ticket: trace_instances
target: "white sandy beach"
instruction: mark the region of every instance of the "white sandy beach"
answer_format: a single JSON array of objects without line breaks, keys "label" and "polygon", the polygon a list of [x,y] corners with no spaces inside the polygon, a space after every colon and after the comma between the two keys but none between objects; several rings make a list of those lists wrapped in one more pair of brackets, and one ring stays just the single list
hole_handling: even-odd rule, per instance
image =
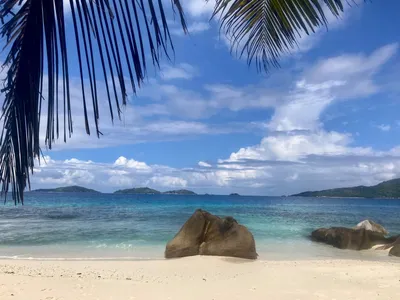
[{"label": "white sandy beach", "polygon": [[150,261],[32,261],[6,260],[0,261],[0,299],[42,300],[82,300],[169,299],[195,300],[244,299],[339,299],[347,300],[358,299],[385,299],[400,299],[400,262],[390,261],[324,260],[300,261],[248,261],[228,258],[210,257],[190,257],[185,259]]}]

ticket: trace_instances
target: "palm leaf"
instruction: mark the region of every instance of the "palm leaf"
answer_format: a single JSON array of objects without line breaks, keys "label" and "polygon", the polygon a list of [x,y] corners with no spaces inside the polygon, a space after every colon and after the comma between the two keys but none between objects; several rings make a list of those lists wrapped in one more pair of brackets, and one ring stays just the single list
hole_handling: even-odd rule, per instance
[{"label": "palm leaf", "polygon": [[[51,150],[53,141],[59,136],[59,109],[63,110],[64,142],[73,132],[69,79],[70,81],[70,63],[68,53],[63,0],[0,0],[0,19],[4,22],[0,31],[2,37],[6,38],[8,54],[5,61],[7,72],[3,91],[5,95],[1,117],[4,124],[0,139],[0,177],[4,194],[11,190],[14,203],[23,202],[23,191],[30,186],[29,175],[33,170],[35,159],[40,159],[39,129],[42,110],[42,99],[46,100],[47,117],[45,145]],[[126,103],[127,87],[124,78],[128,77],[133,91],[141,84],[146,75],[146,53],[150,52],[153,63],[158,66],[161,55],[173,51],[163,0],[70,0],[71,11],[79,66],[86,131],[90,135],[88,107],[90,101],[93,108],[93,117],[97,135],[101,134],[98,126],[99,112],[97,89],[98,71],[103,75],[112,119],[114,115],[112,101],[115,101],[118,117],[120,113],[120,106]],[[171,0],[172,10],[177,11],[184,31],[187,31],[182,6],[179,0]],[[86,87],[85,81],[89,81],[89,91]]]},{"label": "palm leaf", "polygon": [[289,52],[295,47],[303,32],[307,34],[314,32],[319,27],[327,25],[327,19],[323,8],[323,4],[334,16],[338,17],[344,11],[343,2],[349,3],[348,0],[215,0],[216,2],[213,17],[219,17],[221,22],[221,31],[229,37],[230,37],[232,46],[231,51],[235,51],[240,56],[246,56],[248,64],[255,63],[258,70],[263,70],[268,71],[271,67],[275,67],[279,66],[279,58],[284,54]]}]

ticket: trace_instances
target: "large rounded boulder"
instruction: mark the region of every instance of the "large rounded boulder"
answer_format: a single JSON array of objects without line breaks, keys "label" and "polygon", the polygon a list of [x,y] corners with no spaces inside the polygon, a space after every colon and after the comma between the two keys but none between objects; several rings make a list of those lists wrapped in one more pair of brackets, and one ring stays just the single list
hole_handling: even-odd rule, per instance
[{"label": "large rounded boulder", "polygon": [[388,235],[389,232],[381,225],[374,222],[370,220],[364,220],[356,225],[353,229],[366,229],[366,230],[375,232],[380,234],[387,235]]},{"label": "large rounded boulder", "polygon": [[244,226],[239,224],[235,219],[231,217],[221,218],[199,209],[190,217],[171,241],[167,245],[165,251],[165,258],[172,258],[197,255],[203,255],[226,256],[253,259],[257,258],[255,242],[254,238],[250,231]]},{"label": "large rounded boulder", "polygon": [[386,238],[383,234],[368,230],[364,228],[358,229],[354,229],[342,227],[334,227],[330,228],[321,228],[316,230],[312,232],[311,237],[314,241],[325,243],[333,246],[340,249],[362,250],[369,249],[376,245],[388,244],[394,242],[395,238]]}]

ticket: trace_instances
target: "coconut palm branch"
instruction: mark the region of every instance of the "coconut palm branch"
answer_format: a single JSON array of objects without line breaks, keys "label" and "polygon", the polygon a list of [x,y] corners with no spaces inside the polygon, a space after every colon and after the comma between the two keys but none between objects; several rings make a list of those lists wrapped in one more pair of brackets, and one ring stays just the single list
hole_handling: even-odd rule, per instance
[{"label": "coconut palm branch", "polygon": [[230,39],[231,45],[231,50],[241,57],[242,56],[246,57],[248,64],[254,63],[259,71],[267,71],[272,67],[279,67],[279,58],[297,47],[297,43],[301,36],[308,35],[315,32],[320,26],[327,26],[327,22],[326,13],[331,13],[338,18],[344,9],[344,3],[350,4],[356,4],[356,0],[216,0],[216,5],[213,16],[220,18],[221,23],[220,28],[222,32]]},{"label": "coconut palm branch", "polygon": [[[63,141],[73,133],[70,88],[70,64],[67,45],[74,41],[77,52],[77,62],[80,72],[83,108],[86,131],[90,135],[89,119],[93,118],[97,136],[101,134],[98,125],[99,116],[97,86],[99,71],[103,76],[112,119],[120,114],[120,107],[126,103],[128,81],[134,91],[140,86],[146,75],[146,56],[150,56],[153,64],[158,67],[162,53],[168,55],[173,49],[167,23],[166,0],[69,0],[75,40],[67,41],[64,6],[64,0],[0,0],[0,18],[3,23],[0,33],[7,43],[6,48],[8,52],[4,65],[6,76],[3,89],[4,99],[1,118],[3,125],[0,141],[0,172],[3,194],[11,190],[14,202],[23,202],[23,192],[26,187],[30,187],[30,174],[33,170],[35,159],[40,159],[41,150],[39,141],[40,121],[41,114],[47,114],[45,144],[50,150],[55,139],[59,137],[60,122],[64,123]],[[171,7],[174,13],[178,15],[183,31],[187,31],[182,6],[179,0],[171,0]],[[89,116],[87,107],[91,101],[93,108],[93,116]],[[63,119],[59,118],[59,111],[63,112]]]}]

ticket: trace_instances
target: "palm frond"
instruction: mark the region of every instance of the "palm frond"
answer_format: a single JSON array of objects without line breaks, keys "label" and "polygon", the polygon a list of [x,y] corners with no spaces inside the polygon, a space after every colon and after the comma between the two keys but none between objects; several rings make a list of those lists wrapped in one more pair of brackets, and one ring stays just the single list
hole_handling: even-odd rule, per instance
[{"label": "palm frond", "polygon": [[327,25],[327,19],[323,8],[324,4],[328,11],[337,17],[344,11],[343,3],[351,3],[347,0],[215,0],[216,2],[213,17],[219,17],[221,21],[221,31],[231,39],[232,49],[240,56],[246,55],[249,66],[254,62],[258,70],[268,71],[271,67],[275,67],[279,66],[279,59],[282,55],[291,51],[295,47],[302,34],[309,34],[315,31],[319,27]]},{"label": "palm frond", "polygon": [[[66,32],[63,0],[0,0],[0,19],[4,22],[0,31],[1,36],[6,38],[8,54],[4,64],[7,70],[3,91],[5,95],[1,120],[4,124],[0,139],[0,173],[3,193],[6,194],[11,189],[15,204],[23,201],[23,192],[27,185],[30,189],[30,174],[33,170],[35,159],[40,159],[39,131],[43,100],[47,106],[46,146],[51,149],[54,141],[59,135],[59,110],[63,109],[64,141],[73,133],[69,79],[71,63],[68,56],[68,42]],[[118,117],[120,113],[120,106],[126,103],[127,89],[125,78],[129,78],[133,92],[141,84],[146,75],[146,54],[150,52],[153,63],[158,67],[161,55],[173,51],[163,0],[70,0],[71,14],[78,58],[86,132],[90,135],[89,116],[87,106],[92,102],[93,116],[97,136],[101,134],[98,127],[99,111],[97,90],[98,72],[103,76],[112,120],[114,116],[112,101],[114,97]],[[172,10],[177,11],[184,31],[187,30],[182,6],[179,0],[171,0]],[[88,92],[85,83],[88,79],[89,85]]]}]

